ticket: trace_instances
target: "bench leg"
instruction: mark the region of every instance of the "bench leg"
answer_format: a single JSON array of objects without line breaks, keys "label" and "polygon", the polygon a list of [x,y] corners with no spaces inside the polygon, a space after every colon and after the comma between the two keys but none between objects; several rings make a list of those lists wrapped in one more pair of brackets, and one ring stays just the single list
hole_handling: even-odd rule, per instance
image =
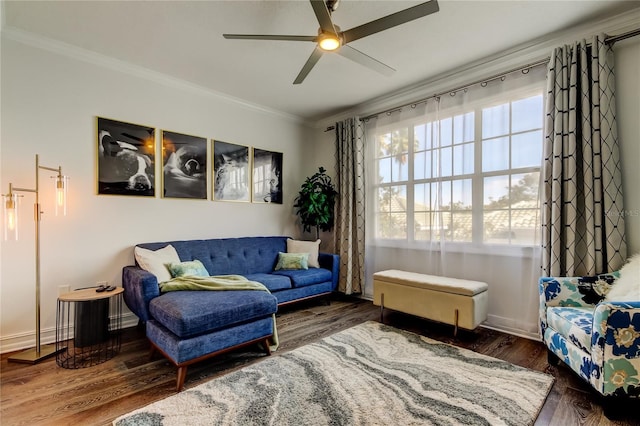
[{"label": "bench leg", "polygon": [[380,312],[380,322],[383,323],[384,323],[384,317],[383,319],[384,309],[384,293],[381,293],[381,297]]},{"label": "bench leg", "polygon": [[459,310],[457,309],[455,309],[454,318],[454,337],[457,337],[458,327]]}]

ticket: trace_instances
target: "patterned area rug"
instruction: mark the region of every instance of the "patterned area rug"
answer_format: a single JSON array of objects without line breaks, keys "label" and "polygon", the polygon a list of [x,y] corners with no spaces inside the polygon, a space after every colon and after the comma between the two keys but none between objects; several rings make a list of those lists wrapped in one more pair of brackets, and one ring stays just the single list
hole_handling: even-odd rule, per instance
[{"label": "patterned area rug", "polygon": [[515,425],[520,426],[534,423],[554,380],[551,376],[374,322],[367,322],[289,352],[274,356],[157,402],[116,419],[114,425],[330,425],[449,425],[456,424]]}]

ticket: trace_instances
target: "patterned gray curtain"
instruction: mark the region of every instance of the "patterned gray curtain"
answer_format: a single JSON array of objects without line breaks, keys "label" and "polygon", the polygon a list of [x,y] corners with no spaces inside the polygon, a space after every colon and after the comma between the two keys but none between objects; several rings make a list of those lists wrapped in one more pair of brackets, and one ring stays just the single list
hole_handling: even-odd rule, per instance
[{"label": "patterned gray curtain", "polygon": [[335,252],[340,255],[339,291],[349,294],[362,292],[365,277],[364,272],[365,226],[365,178],[364,163],[365,159],[364,128],[359,118],[355,117],[336,123],[336,158],[338,190],[339,194],[335,222]]},{"label": "patterned gray curtain", "polygon": [[605,43],[604,36],[596,36],[590,46],[585,41],[555,49],[550,60],[547,79],[546,130],[543,171],[544,183],[542,220],[543,270],[546,276],[581,276],[618,270],[626,259],[626,246],[620,160],[615,108],[613,50]]}]

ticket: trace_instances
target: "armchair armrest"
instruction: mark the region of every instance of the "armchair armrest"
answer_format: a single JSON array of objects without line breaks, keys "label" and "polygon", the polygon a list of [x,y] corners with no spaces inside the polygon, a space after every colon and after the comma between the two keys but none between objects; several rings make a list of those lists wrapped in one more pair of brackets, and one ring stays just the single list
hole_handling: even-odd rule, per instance
[{"label": "armchair armrest", "polygon": [[332,290],[334,291],[337,289],[339,277],[339,272],[340,260],[339,255],[326,253],[319,253],[319,261],[320,267],[330,270],[332,273]]},{"label": "armchair armrest", "polygon": [[146,322],[151,318],[148,307],[151,300],[160,295],[160,292],[157,277],[151,273],[137,266],[127,266],[123,268],[122,277],[122,282],[124,291],[123,297],[127,307],[143,321]]},{"label": "armchair armrest", "polygon": [[591,352],[593,369],[591,375],[592,384],[604,395],[619,394],[617,393],[630,394],[628,387],[640,388],[640,300],[632,302],[603,302],[598,304],[594,310]]},{"label": "armchair armrest", "polygon": [[607,286],[614,282],[619,276],[619,272],[614,272],[610,274],[603,274],[590,276],[562,277],[541,277],[539,280],[539,310],[540,332],[543,337],[547,326],[547,318],[546,311],[547,307],[593,307],[603,298],[596,294],[597,290],[599,286]]}]

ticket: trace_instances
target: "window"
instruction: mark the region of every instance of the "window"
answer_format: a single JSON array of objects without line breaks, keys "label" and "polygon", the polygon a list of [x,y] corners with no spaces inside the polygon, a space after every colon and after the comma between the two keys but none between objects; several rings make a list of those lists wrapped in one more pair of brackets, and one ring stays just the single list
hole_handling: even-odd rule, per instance
[{"label": "window", "polygon": [[375,237],[379,240],[406,240],[412,242],[444,240],[457,243],[521,245],[535,245],[539,221],[538,194],[542,149],[543,93],[530,93],[524,96],[510,98],[503,96],[497,101],[480,103],[462,108],[441,111],[439,120],[417,119],[376,129],[374,159],[376,175]]}]

